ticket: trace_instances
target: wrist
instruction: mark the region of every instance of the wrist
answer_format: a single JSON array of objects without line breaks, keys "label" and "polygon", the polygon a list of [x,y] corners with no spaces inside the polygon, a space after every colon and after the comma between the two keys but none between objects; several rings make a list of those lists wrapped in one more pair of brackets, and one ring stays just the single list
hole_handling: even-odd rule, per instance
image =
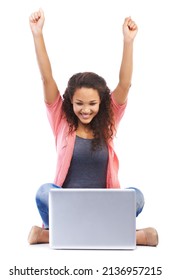
[{"label": "wrist", "polygon": [[32,34],[35,39],[40,38],[44,35],[43,34],[42,30],[35,30],[37,31],[33,30],[32,29]]},{"label": "wrist", "polygon": [[134,39],[130,38],[124,38],[123,42],[125,43],[123,44],[130,46],[128,45],[132,46],[134,41]]}]

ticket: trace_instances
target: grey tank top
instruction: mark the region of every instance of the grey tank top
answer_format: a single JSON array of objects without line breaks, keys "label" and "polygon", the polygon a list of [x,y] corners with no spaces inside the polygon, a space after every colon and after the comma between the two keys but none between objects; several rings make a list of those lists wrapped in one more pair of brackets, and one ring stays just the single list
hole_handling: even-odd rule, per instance
[{"label": "grey tank top", "polygon": [[91,148],[92,143],[92,139],[86,139],[76,136],[76,139],[72,158],[68,173],[63,185],[63,188],[106,188],[106,181],[108,158],[108,150],[106,145],[104,144],[101,149],[97,149],[96,151],[92,151]]}]

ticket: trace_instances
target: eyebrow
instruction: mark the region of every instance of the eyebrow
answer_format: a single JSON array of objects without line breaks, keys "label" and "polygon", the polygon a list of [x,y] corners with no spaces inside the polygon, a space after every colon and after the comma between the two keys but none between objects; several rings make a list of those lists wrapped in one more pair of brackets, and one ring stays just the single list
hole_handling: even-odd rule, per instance
[{"label": "eyebrow", "polygon": [[[88,102],[97,102],[99,100],[91,100]],[[76,100],[76,101],[83,102],[84,102],[84,101],[77,99]]]}]

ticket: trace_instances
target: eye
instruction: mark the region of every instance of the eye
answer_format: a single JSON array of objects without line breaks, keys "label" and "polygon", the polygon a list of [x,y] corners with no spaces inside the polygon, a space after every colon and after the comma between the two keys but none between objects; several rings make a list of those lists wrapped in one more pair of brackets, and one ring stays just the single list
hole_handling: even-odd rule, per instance
[{"label": "eye", "polygon": [[97,104],[98,103],[90,103],[90,106],[93,106]]},{"label": "eye", "polygon": [[80,106],[84,105],[82,103],[78,102],[76,102],[76,105]]}]

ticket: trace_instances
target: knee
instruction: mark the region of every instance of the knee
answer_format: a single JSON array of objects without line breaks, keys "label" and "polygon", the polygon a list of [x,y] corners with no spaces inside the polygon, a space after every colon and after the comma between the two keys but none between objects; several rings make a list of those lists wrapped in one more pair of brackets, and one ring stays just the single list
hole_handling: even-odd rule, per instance
[{"label": "knee", "polygon": [[144,196],[140,189],[131,187],[130,189],[134,189],[135,190],[136,198],[136,216],[138,216],[142,211],[144,207],[145,201]]},{"label": "knee", "polygon": [[42,185],[41,185],[37,191],[36,194],[35,198],[37,206],[39,207],[40,206],[43,204],[48,205],[49,201],[49,192],[51,188],[58,188],[57,186],[51,183],[46,183]]},{"label": "knee", "polygon": [[145,201],[143,193],[140,191],[142,190],[136,189],[137,197],[137,202],[139,207],[142,208],[144,207]]},{"label": "knee", "polygon": [[52,184],[44,184],[40,186],[36,193],[35,199],[36,201],[36,203],[38,207],[43,204],[47,204],[48,202],[48,198],[49,192],[51,185]]},{"label": "knee", "polygon": [[135,190],[136,192],[136,216],[138,216],[142,211],[144,207],[145,201],[144,196],[141,190],[136,188]]}]

